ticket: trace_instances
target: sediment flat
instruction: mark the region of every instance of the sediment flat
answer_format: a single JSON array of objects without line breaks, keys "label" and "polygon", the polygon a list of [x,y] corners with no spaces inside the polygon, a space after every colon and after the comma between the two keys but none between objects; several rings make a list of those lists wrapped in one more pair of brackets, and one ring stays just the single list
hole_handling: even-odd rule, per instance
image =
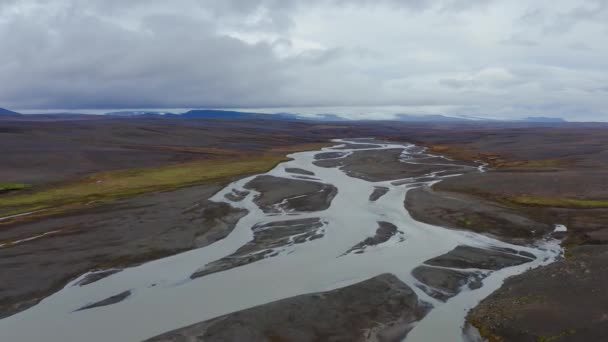
[{"label": "sediment flat", "polygon": [[536,258],[532,255],[520,255],[507,251],[495,249],[490,249],[459,245],[451,251],[447,253],[425,261],[425,264],[433,266],[445,267],[461,269],[476,269],[497,270],[507,267],[514,266],[533,261]]},{"label": "sediment flat", "polygon": [[266,175],[262,175],[255,178],[245,185],[246,188],[255,190],[261,194],[253,200],[262,210],[269,213],[283,211],[295,211],[306,212],[319,211],[327,209],[337,192],[336,187],[332,185],[313,181],[291,179]]},{"label": "sediment flat", "polygon": [[380,221],[382,222],[378,222],[378,227],[374,235],[367,238],[354,246],[343,254],[354,253],[360,254],[365,252],[366,247],[376,246],[386,242],[390,239],[396,235],[400,235],[399,240],[401,241],[405,240],[404,234],[398,230],[397,226],[389,222],[384,222]]},{"label": "sediment flat", "polygon": [[323,167],[340,167],[350,176],[374,182],[401,179],[411,177],[419,177],[437,171],[444,171],[456,174],[471,171],[470,167],[451,165],[413,164],[405,163],[401,161],[401,156],[403,152],[404,148],[392,148],[390,149],[371,150],[355,151],[346,157],[339,159],[332,159],[316,161],[315,165]]},{"label": "sediment flat", "polygon": [[389,191],[389,188],[380,186],[381,187],[376,186],[375,188],[374,186],[374,191],[370,195],[369,200],[373,202],[376,201],[383,196]]},{"label": "sediment flat", "polygon": [[194,279],[210,274],[249,264],[268,257],[272,257],[278,255],[283,248],[322,238],[325,234],[321,228],[325,225],[319,218],[307,218],[303,219],[298,219],[259,224],[252,227],[254,238],[249,242],[241,247],[233,253],[221,259],[212,262],[206,265],[200,270],[192,274],[189,278]]},{"label": "sediment flat", "polygon": [[254,342],[279,341],[381,341],[394,342],[401,341],[411,329],[414,323],[424,317],[429,308],[428,304],[420,301],[412,289],[391,274],[383,274],[370,279],[341,289],[325,292],[302,295],[277,301],[223,316],[172,331],[147,340],[151,342],[204,341],[250,341]]},{"label": "sediment flat", "polygon": [[405,207],[415,220],[435,225],[473,231],[484,234],[488,234],[506,241],[526,244],[545,235],[554,229],[551,225],[533,220],[522,213],[495,202],[491,202],[478,197],[460,193],[441,191],[437,191],[430,187],[421,187],[409,191],[405,201]]}]

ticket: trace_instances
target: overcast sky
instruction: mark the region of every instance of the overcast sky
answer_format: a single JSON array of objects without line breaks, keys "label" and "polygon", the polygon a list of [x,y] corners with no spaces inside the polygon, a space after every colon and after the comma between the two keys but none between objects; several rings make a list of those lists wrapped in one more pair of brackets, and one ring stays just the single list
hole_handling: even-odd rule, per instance
[{"label": "overcast sky", "polygon": [[331,110],[361,117],[380,117],[391,111],[416,114],[439,113],[492,117],[560,116],[573,120],[608,120],[608,0],[495,0],[293,0],[0,0],[0,107],[20,109],[190,108],[203,107],[293,109],[324,112]]}]

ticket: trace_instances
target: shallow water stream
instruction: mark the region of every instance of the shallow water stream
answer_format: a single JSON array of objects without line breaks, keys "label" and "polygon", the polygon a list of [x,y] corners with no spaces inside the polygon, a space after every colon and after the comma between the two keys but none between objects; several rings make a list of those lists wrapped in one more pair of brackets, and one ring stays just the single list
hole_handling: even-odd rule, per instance
[{"label": "shallow water stream", "polygon": [[[394,186],[395,181],[373,182],[351,177],[338,168],[324,168],[313,165],[315,153],[333,151],[327,147],[321,151],[312,151],[291,154],[292,160],[281,164],[266,174],[280,177],[297,179],[299,175],[286,172],[285,168],[298,168],[311,171],[319,181],[333,185],[339,190],[327,210],[309,213],[289,212],[266,214],[252,202],[257,192],[252,191],[241,202],[230,202],[223,196],[234,189],[241,190],[254,176],[234,182],[215,195],[212,200],[229,202],[234,206],[249,209],[249,214],[241,219],[234,230],[228,237],[209,246],[133,267],[86,286],[74,286],[78,279],[30,309],[0,321],[0,340],[15,342],[45,341],[49,342],[90,341],[140,341],[158,334],[235,311],[293,296],[344,287],[383,273],[393,273],[413,289],[421,300],[431,303],[434,307],[427,316],[414,327],[406,341],[464,341],[463,330],[465,313],[482,299],[498,288],[506,277],[552,261],[562,252],[555,240],[544,240],[533,246],[516,246],[483,235],[429,225],[413,220],[404,207],[404,198],[415,181],[408,178]],[[427,260],[448,252],[459,245],[478,247],[504,247],[535,254],[536,261],[496,271],[484,280],[481,289],[463,291],[444,303],[430,297],[416,286],[417,281],[411,274],[412,270]],[[319,230],[325,236],[305,243],[285,246],[277,255],[243,266],[193,279],[189,276],[208,263],[229,255],[253,238],[252,228],[255,224],[318,216],[325,224]],[[376,246],[367,247],[364,253],[343,254],[356,244],[373,235],[380,221],[394,224],[402,234]],[[75,310],[126,291],[131,291],[131,295],[123,301],[112,305],[81,311]],[[403,161],[407,158],[414,145],[380,144],[380,149],[403,148]],[[389,188],[388,192],[373,203],[368,198],[377,186]],[[436,171],[427,184],[441,180]],[[351,144],[365,143],[361,140]],[[484,172],[481,166],[477,172]]]}]

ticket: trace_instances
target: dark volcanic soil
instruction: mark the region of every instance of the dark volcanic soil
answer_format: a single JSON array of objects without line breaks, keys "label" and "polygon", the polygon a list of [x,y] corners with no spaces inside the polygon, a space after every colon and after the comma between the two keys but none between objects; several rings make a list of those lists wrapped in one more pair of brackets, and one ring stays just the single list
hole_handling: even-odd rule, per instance
[{"label": "dark volcanic soil", "polygon": [[422,284],[421,289],[434,298],[444,301],[458,294],[465,285],[471,289],[475,289],[481,287],[481,281],[486,277],[485,273],[479,272],[474,272],[460,271],[449,269],[426,266],[419,266],[412,271],[412,275]]},{"label": "dark volcanic soil", "polygon": [[369,200],[373,202],[376,201],[387,193],[389,189],[386,187],[381,187],[377,186],[373,189],[375,190],[370,195]]},{"label": "dark volcanic soil", "polygon": [[514,243],[528,243],[544,235],[553,230],[553,226],[545,223],[536,222],[522,213],[497,203],[488,201],[481,198],[459,193],[451,192],[437,191],[427,187],[422,187],[408,191],[404,205],[414,219],[430,224],[459,229],[471,230],[479,233],[486,234]]},{"label": "dark volcanic soil", "polygon": [[38,235],[45,232],[59,230],[59,233],[14,245],[0,248],[0,317],[8,316],[35,304],[41,299],[64,286],[66,282],[90,270],[128,266],[187,250],[204,246],[223,238],[230,233],[237,221],[246,212],[224,204],[219,204],[207,201],[222,185],[202,185],[169,192],[155,193],[136,197],[62,216],[49,217],[42,221],[4,227],[0,232],[0,240],[11,241]]},{"label": "dark volcanic soil", "polygon": [[496,249],[485,249],[468,246],[457,246],[455,249],[443,255],[425,261],[425,264],[433,266],[456,268],[462,269],[473,268],[492,270],[496,270],[529,262],[534,260],[534,256],[530,254],[526,255],[516,255],[512,253],[514,251],[503,251]]},{"label": "dark volcanic soil", "polygon": [[479,288],[483,279],[487,276],[489,271],[522,264],[533,260],[534,256],[526,253],[517,255],[515,251],[495,249],[491,250],[462,245],[445,254],[425,261],[424,265],[417,267],[412,271],[412,275],[421,283],[419,287],[430,296],[444,301],[458,294],[465,285],[472,289]]},{"label": "dark volcanic soil", "polygon": [[294,173],[304,175],[312,176],[316,175],[313,172],[299,168],[286,168],[285,171],[290,173]]},{"label": "dark volcanic soil", "polygon": [[169,332],[148,340],[156,342],[199,341],[249,341],[253,342],[282,341],[304,342],[313,341],[379,341],[394,342],[401,341],[412,327],[412,323],[421,319],[427,312],[429,306],[420,302],[413,290],[391,274],[384,274],[344,288],[326,292],[296,296],[223,316]]},{"label": "dark volcanic soil", "polygon": [[608,335],[608,292],[605,287],[608,282],[608,246],[580,246],[571,251],[574,256],[508,279],[502,287],[483,301],[469,313],[468,320],[480,329],[483,335],[496,341],[523,342],[551,341],[562,342],[605,341]]},{"label": "dark volcanic soil", "polygon": [[315,155],[315,159],[318,160],[336,159],[341,158],[348,154],[347,152],[322,152],[324,153],[319,153]]},{"label": "dark volcanic soil", "polygon": [[338,149],[364,149],[377,148],[381,147],[380,145],[372,144],[357,144],[345,143],[343,147],[335,148]]},{"label": "dark volcanic soil", "polygon": [[505,196],[533,195],[552,198],[556,197],[567,198],[582,198],[597,199],[608,198],[608,183],[606,183],[606,171],[589,169],[555,170],[544,171],[538,169],[532,172],[520,169],[512,169],[504,170],[500,169],[481,174],[469,174],[453,179],[448,179],[436,185],[438,190],[488,194],[495,194]]},{"label": "dark volcanic soil", "polygon": [[255,178],[245,185],[246,188],[255,190],[260,193],[253,201],[265,212],[268,213],[283,211],[291,211],[308,212],[324,210],[328,208],[337,192],[337,188],[330,184],[326,184],[312,181],[290,179],[264,175]]},{"label": "dark volcanic soil", "polygon": [[[0,121],[0,144],[2,163],[0,182],[20,182],[38,184],[68,180],[99,171],[155,166],[216,157],[217,149],[235,154],[264,152],[272,148],[302,143],[323,142],[340,135],[337,131],[346,131],[348,127],[342,128],[320,127],[314,122],[299,122],[284,120],[199,120],[195,119],[143,118],[131,119],[96,116],[92,119],[83,120],[10,120],[5,118]],[[362,132],[370,129],[362,127]],[[34,116],[23,116],[28,119]]]},{"label": "dark volcanic soil", "polygon": [[354,246],[344,253],[343,255],[351,253],[359,254],[364,253],[366,248],[371,246],[375,246],[387,242],[391,238],[397,234],[401,235],[400,236],[400,241],[404,241],[405,239],[403,232],[399,231],[396,226],[391,223],[387,222],[378,222],[378,227],[375,232],[374,236],[369,237]]},{"label": "dark volcanic soil", "polygon": [[118,303],[124,300],[130,296],[131,295],[131,291],[125,291],[123,292],[118,294],[107,298],[98,302],[90,304],[78,309],[78,310],[75,311],[80,311],[99,307],[111,305]]}]

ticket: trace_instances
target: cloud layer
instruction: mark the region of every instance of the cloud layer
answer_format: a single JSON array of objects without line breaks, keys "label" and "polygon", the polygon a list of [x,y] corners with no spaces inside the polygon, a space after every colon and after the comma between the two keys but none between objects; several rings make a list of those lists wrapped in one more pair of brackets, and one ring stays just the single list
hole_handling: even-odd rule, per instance
[{"label": "cloud layer", "polygon": [[[415,113],[437,112],[490,117],[563,116],[572,120],[608,120],[608,0],[566,1],[412,0],[408,1],[388,0],[300,0],[178,0],[174,1],[144,0],[121,1],[117,0],[0,0],[0,105],[13,108],[68,108],[301,107],[353,107],[372,108],[391,106]],[[362,109],[361,113],[373,117],[375,111]]]}]

